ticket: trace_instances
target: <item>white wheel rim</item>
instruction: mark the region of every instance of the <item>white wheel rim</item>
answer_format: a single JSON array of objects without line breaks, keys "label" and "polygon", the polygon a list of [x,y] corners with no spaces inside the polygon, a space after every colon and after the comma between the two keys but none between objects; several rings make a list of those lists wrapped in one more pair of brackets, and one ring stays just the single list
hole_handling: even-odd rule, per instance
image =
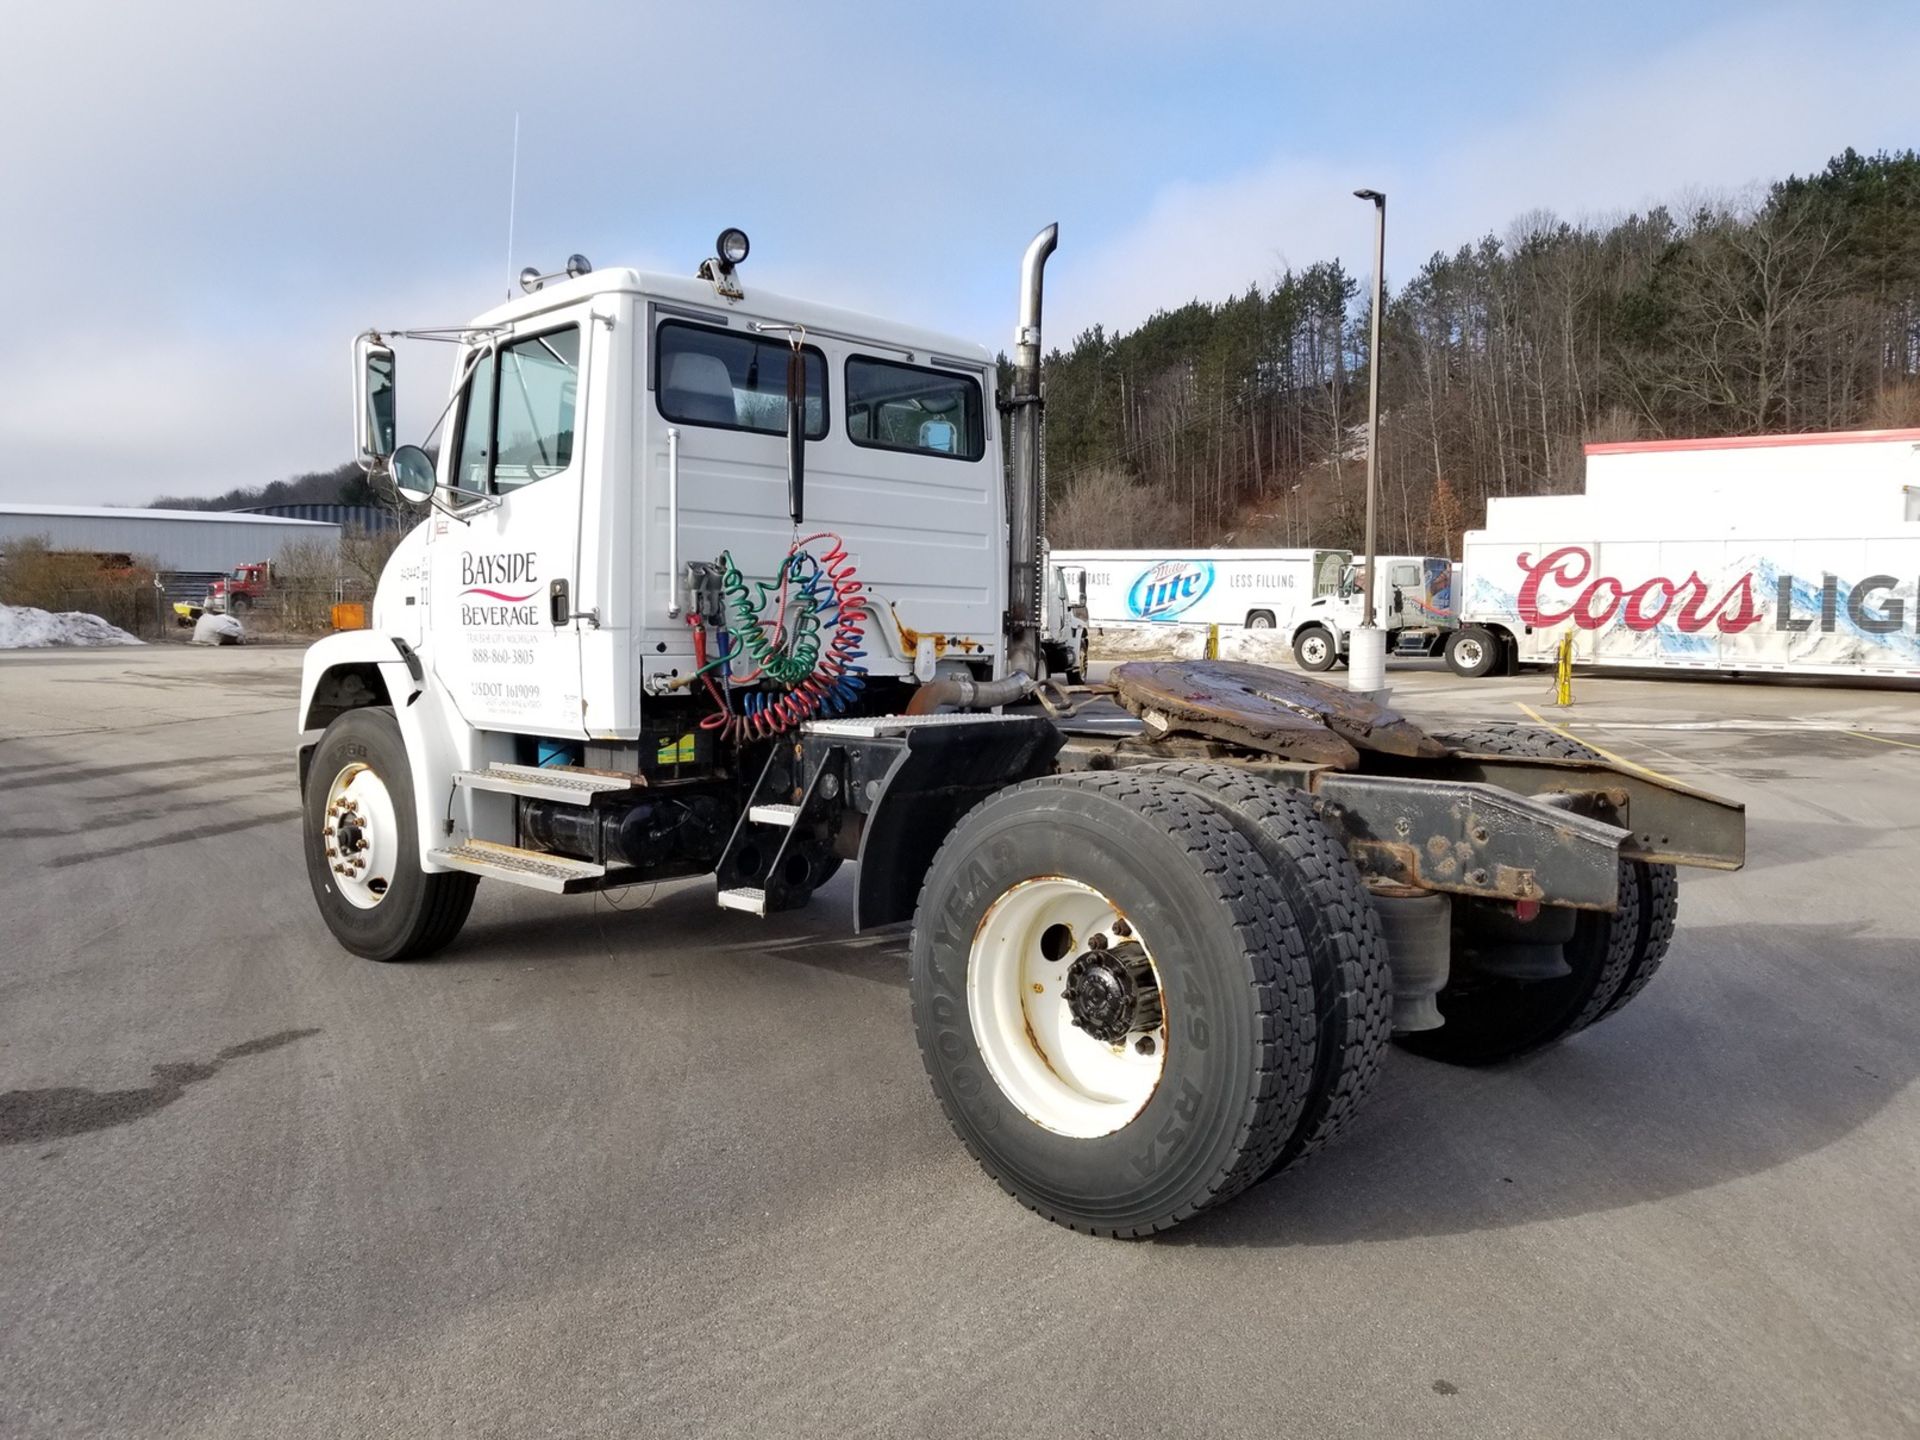
[{"label": "white wheel rim", "polygon": [[400,831],[396,809],[386,783],[369,766],[356,762],[341,768],[328,789],[322,836],[326,860],[337,888],[348,902],[361,910],[375,908],[390,891],[400,852]]},{"label": "white wheel rim", "polygon": [[1261,629],[1268,629],[1273,628],[1273,620],[1263,615],[1259,615],[1252,618],[1250,622],[1250,628]]},{"label": "white wheel rim", "polygon": [[1317,665],[1326,660],[1327,646],[1324,640],[1317,636],[1309,638],[1302,643],[1302,658],[1306,664]]},{"label": "white wheel rim", "polygon": [[967,973],[969,1018],[980,1053],[1002,1093],[1031,1120],[1049,1130],[1074,1138],[1096,1138],[1122,1129],[1140,1114],[1158,1087],[1166,1062],[1167,1028],[1163,1012],[1155,1028],[1133,1030],[1116,1043],[1100,1040],[1076,1024],[1065,993],[1068,976],[1077,960],[1102,946],[1141,945],[1164,1007],[1164,989],[1150,949],[1112,902],[1092,887],[1064,877],[1039,877],[1014,885],[991,906],[976,931]]},{"label": "white wheel rim", "polygon": [[1462,665],[1467,668],[1477,667],[1482,661],[1483,653],[1479,642],[1467,639],[1459,642],[1456,647],[1456,653]]}]

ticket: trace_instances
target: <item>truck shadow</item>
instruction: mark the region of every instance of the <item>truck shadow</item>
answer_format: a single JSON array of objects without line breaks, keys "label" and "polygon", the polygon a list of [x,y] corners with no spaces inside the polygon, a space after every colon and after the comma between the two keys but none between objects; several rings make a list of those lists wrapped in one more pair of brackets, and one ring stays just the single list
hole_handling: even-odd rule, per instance
[{"label": "truck shadow", "polygon": [[1285,1174],[1169,1235],[1162,1243],[1216,1246],[1316,1246],[1458,1234],[1602,1212],[1691,1192],[1761,1173],[1821,1150],[1865,1124],[1920,1074],[1920,1052],[1912,1040],[1920,993],[1913,938],[1870,936],[1844,925],[1712,927],[1685,932],[1671,967],[1631,1008],[1552,1050],[1500,1067],[1467,1071],[1394,1052],[1375,1099],[1346,1139],[1299,1171]]},{"label": "truck shadow", "polygon": [[[1920,1074],[1920,1049],[1911,1042],[1920,1009],[1920,972],[1913,938],[1864,933],[1861,925],[1750,925],[1685,928],[1666,971],[1634,1005],[1561,1046],[1503,1066],[1465,1070],[1393,1052],[1376,1095],[1351,1134],[1322,1156],[1173,1231],[1159,1243],[1225,1246],[1316,1246],[1456,1234],[1572,1217],[1684,1194],[1764,1172],[1826,1148],[1868,1122]],[[782,985],[781,972],[827,971],[898,991],[906,986],[907,929],[896,926],[848,941],[852,887],[841,877],[807,909],[773,922],[715,913],[705,885],[682,886],[637,912],[601,916],[567,945],[552,920],[477,927],[458,946],[476,964],[536,933],[585,957],[589,948],[642,987],[657,973],[694,974],[717,963],[750,969],[760,984]],[[901,1083],[923,1084],[917,1069]]]}]

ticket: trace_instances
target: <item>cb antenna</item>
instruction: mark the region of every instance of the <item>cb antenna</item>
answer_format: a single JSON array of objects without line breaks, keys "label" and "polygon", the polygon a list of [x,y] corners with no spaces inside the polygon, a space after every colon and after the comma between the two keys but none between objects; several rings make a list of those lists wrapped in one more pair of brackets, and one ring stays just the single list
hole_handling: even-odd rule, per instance
[{"label": "cb antenna", "polygon": [[510,174],[509,209],[507,233],[507,279],[506,298],[510,301],[513,297],[513,267],[514,229],[517,195],[517,162],[520,125],[520,113],[516,111],[514,119]]}]

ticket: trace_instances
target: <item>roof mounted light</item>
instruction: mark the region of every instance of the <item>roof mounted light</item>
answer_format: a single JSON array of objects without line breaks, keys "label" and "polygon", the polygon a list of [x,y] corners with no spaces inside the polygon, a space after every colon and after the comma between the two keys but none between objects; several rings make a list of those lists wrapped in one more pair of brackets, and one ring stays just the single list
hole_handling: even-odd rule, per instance
[{"label": "roof mounted light", "polygon": [[715,255],[703,261],[696,272],[698,277],[710,281],[720,296],[731,303],[744,297],[735,269],[748,257],[750,246],[746,232],[736,227],[730,227],[721,231],[715,242]]},{"label": "roof mounted light", "polygon": [[569,256],[563,271],[546,274],[540,273],[536,267],[528,266],[521,271],[518,278],[520,286],[525,293],[532,294],[543,288],[545,282],[565,277],[571,279],[591,273],[592,265],[585,255],[576,253]]}]

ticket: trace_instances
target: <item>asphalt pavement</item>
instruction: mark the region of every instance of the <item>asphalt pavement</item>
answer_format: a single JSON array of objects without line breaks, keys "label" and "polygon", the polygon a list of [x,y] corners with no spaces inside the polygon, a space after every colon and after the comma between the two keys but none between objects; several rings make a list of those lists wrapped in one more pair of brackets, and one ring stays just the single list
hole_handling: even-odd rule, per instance
[{"label": "asphalt pavement", "polygon": [[1433,665],[1394,666],[1395,702],[1420,720],[1546,716],[1624,757],[1747,802],[1751,861],[1743,873],[1685,878],[1679,938],[1659,979],[1625,1011],[1555,1051],[1490,1071],[1462,1071],[1396,1054],[1373,1106],[1334,1151],[1157,1242],[1117,1244],[1060,1231],[1008,1201],[952,1138],[924,1079],[908,1019],[902,931],[852,938],[845,875],[806,912],[765,921],[716,909],[706,881],[567,899],[484,884],[464,935],[435,962],[380,967],[339,951],[316,917],[301,864],[292,752],[297,650],[162,648],[0,655],[0,1435],[275,1436],[1899,1436],[1920,1433],[1920,828],[1920,696],[1911,690],[1581,677],[1571,713],[1553,713],[1545,677],[1460,682]]}]

